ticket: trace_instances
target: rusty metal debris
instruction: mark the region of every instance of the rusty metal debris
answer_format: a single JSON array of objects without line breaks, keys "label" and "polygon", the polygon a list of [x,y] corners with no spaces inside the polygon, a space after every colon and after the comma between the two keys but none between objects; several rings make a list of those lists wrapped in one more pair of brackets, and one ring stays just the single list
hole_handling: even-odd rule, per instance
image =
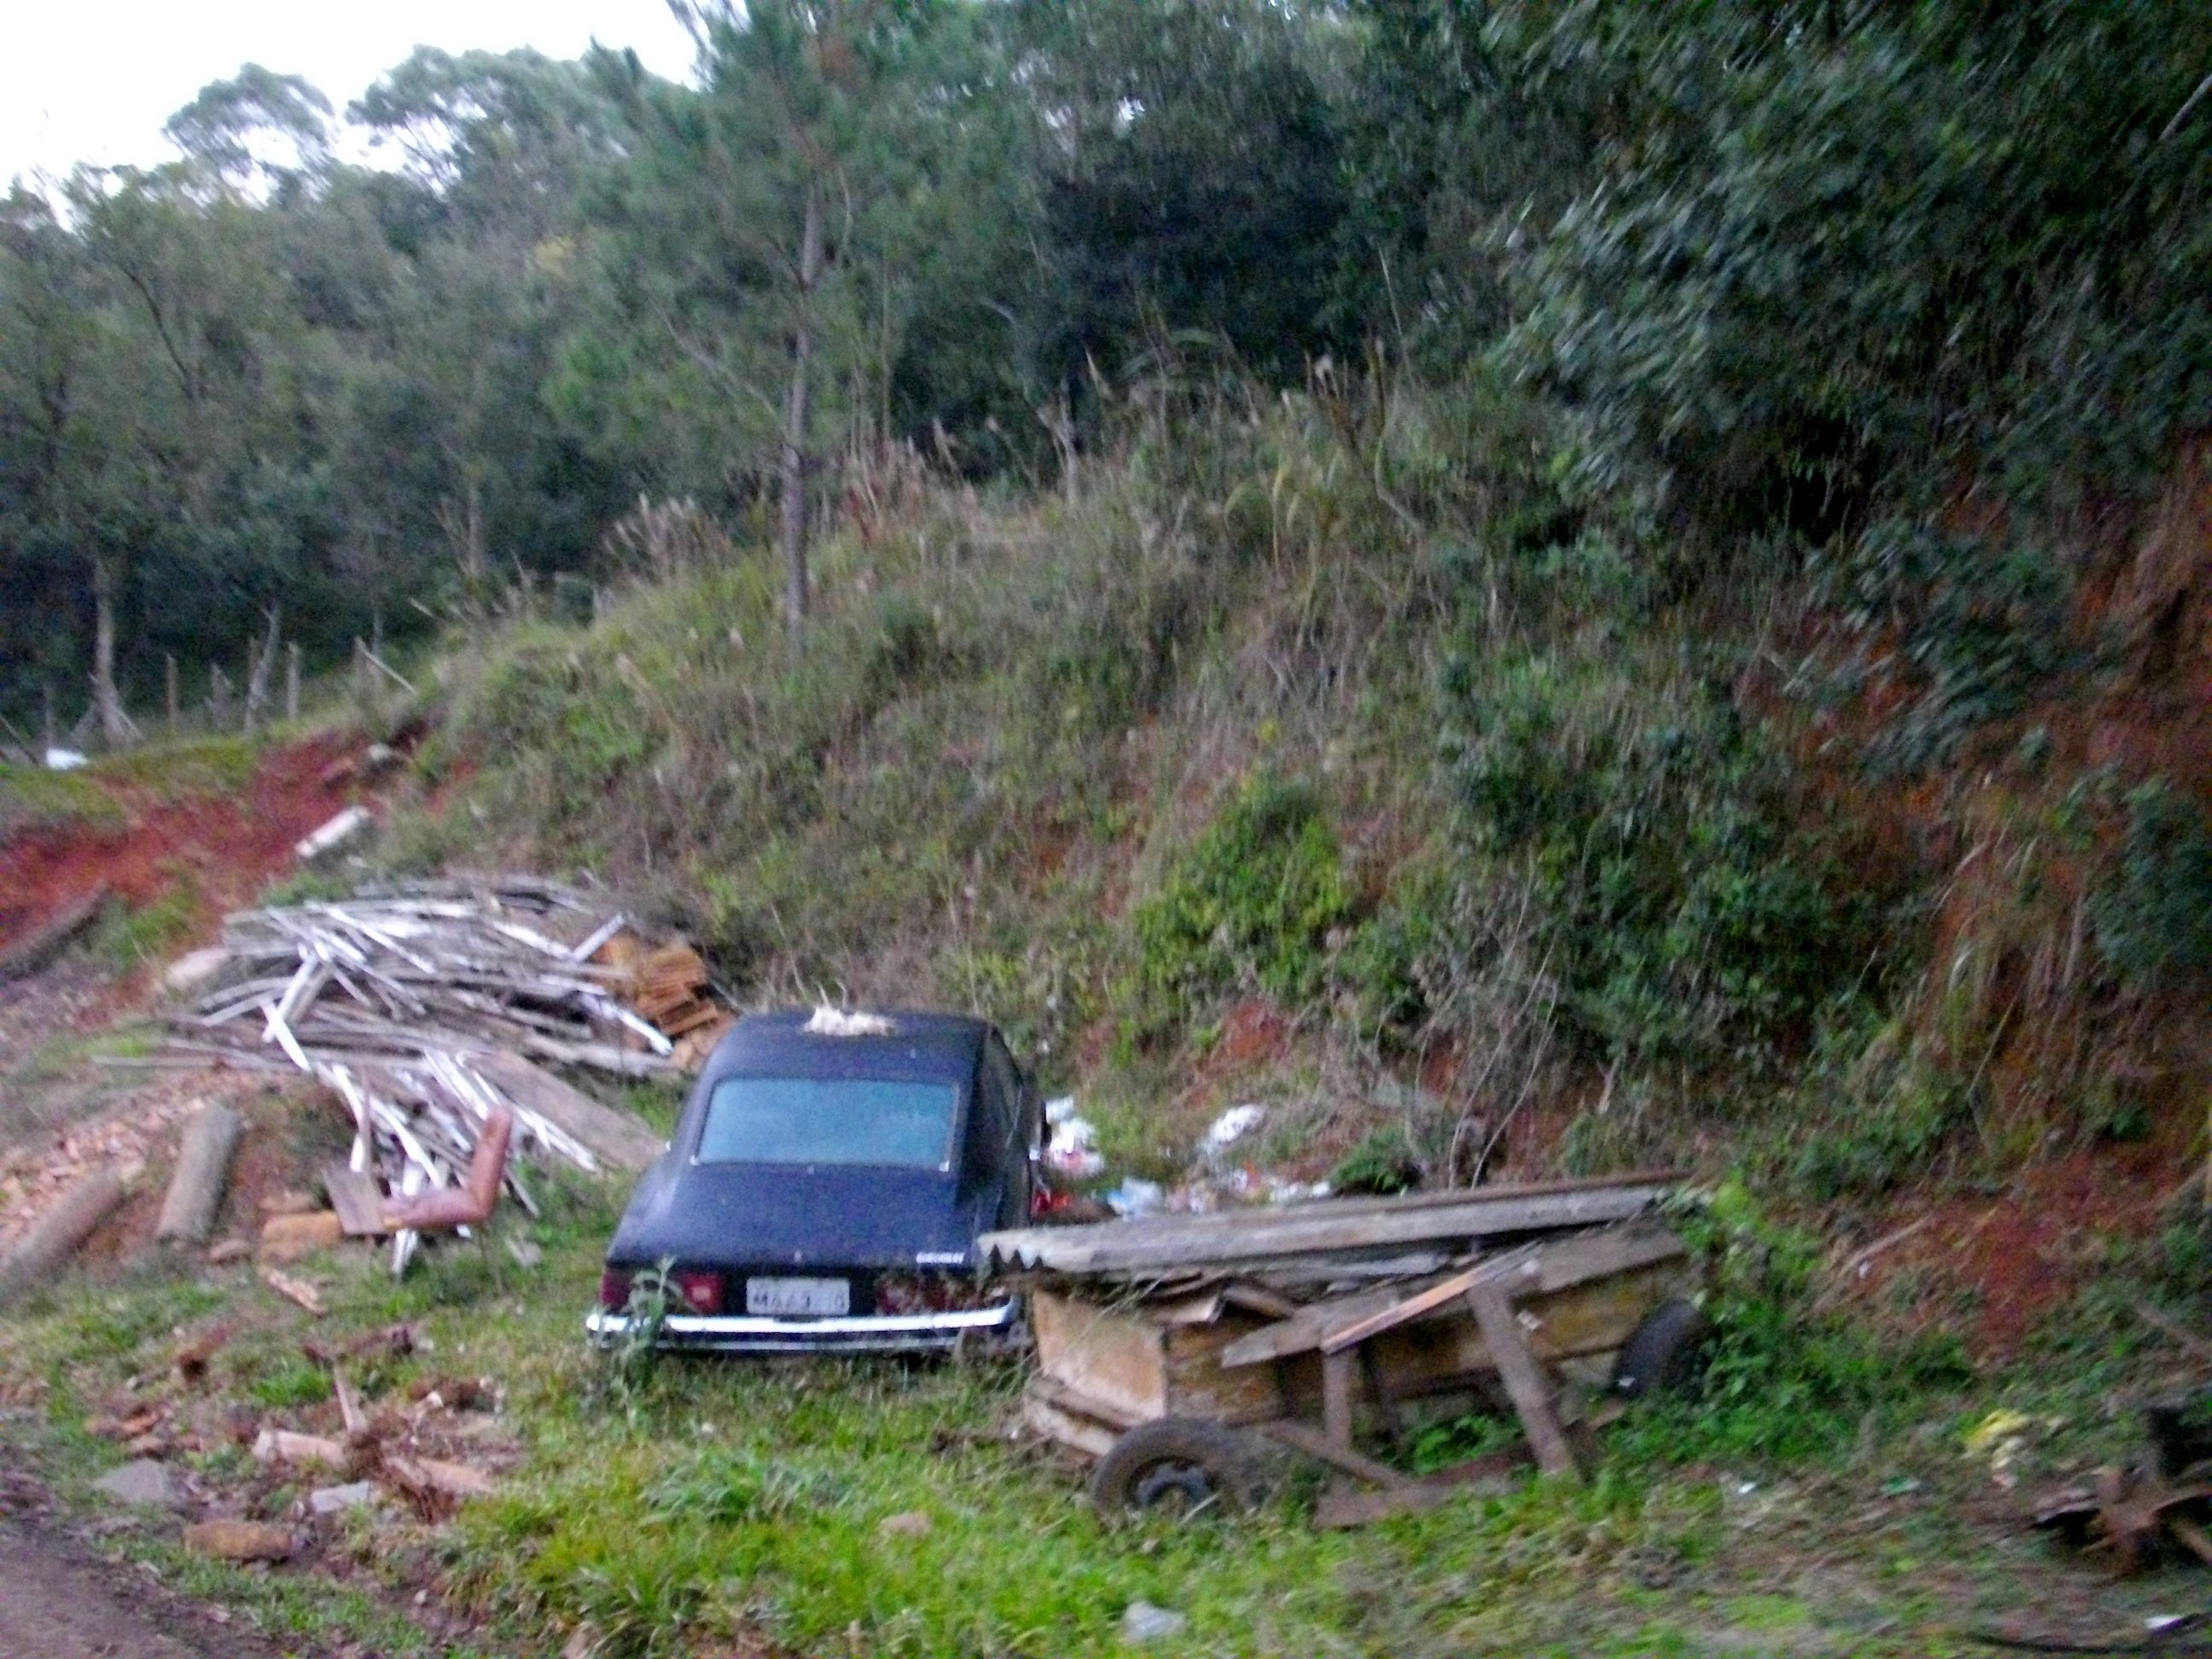
[{"label": "rusty metal debris", "polygon": [[2144,1408],[2148,1454],[2136,1467],[2101,1468],[2089,1485],[2049,1495],[2031,1516],[2035,1528],[2057,1533],[2069,1542],[2107,1557],[2117,1572],[2127,1575],[2142,1571],[2162,1558],[2181,1553],[2212,1565],[2212,1434],[2206,1425],[2210,1401],[2194,1398],[2153,1402]]}]

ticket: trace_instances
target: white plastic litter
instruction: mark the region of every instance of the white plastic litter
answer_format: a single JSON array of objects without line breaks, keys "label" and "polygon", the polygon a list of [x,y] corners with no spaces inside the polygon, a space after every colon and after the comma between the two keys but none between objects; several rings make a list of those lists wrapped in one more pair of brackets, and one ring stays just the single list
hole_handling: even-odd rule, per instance
[{"label": "white plastic litter", "polygon": [[1103,1195],[1104,1202],[1119,1215],[1124,1217],[1139,1216],[1159,1211],[1165,1202],[1166,1194],[1160,1183],[1131,1177],[1123,1181],[1121,1185]]},{"label": "white plastic litter", "polygon": [[1104,1171],[1104,1159],[1096,1148],[1096,1127],[1075,1113],[1073,1098],[1068,1096],[1047,1103],[1046,1115],[1050,1131],[1043,1159],[1048,1170],[1065,1180],[1080,1182],[1095,1179]]},{"label": "white plastic litter", "polygon": [[884,1016],[864,1012],[839,1010],[825,1005],[816,1007],[803,1030],[807,1034],[842,1037],[890,1036],[896,1029],[892,1021]]},{"label": "white plastic litter", "polygon": [[1209,1156],[1218,1155],[1255,1128],[1267,1116],[1267,1109],[1260,1104],[1246,1103],[1232,1107],[1220,1115],[1209,1127],[1201,1144],[1203,1152]]},{"label": "white plastic litter", "polygon": [[88,757],[81,752],[58,747],[50,747],[45,750],[43,759],[46,769],[58,771],[75,770],[88,764]]},{"label": "white plastic litter", "polygon": [[1187,1629],[1189,1622],[1187,1615],[1139,1600],[1127,1607],[1122,1621],[1122,1632],[1125,1641],[1132,1644],[1140,1645],[1176,1636]]}]

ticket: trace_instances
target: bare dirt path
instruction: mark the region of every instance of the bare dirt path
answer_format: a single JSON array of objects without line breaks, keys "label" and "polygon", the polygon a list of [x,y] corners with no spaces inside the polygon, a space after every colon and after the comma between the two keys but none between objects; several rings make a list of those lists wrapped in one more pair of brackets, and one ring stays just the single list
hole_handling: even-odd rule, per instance
[{"label": "bare dirt path", "polygon": [[270,1650],[221,1622],[208,1611],[165,1594],[135,1569],[101,1563],[64,1540],[12,1518],[0,1521],[0,1659],[258,1659]]}]

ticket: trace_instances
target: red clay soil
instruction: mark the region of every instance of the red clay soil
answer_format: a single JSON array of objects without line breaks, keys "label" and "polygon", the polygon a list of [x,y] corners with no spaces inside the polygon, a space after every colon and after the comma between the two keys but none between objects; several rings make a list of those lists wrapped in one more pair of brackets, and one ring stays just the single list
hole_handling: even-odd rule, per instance
[{"label": "red clay soil", "polygon": [[155,790],[116,786],[112,793],[128,820],[123,830],[94,830],[81,825],[24,831],[0,846],[0,950],[33,932],[65,905],[102,886],[134,908],[150,904],[186,882],[197,896],[201,927],[250,899],[292,862],[294,844],[345,806],[353,793],[347,786],[325,787],[321,775],[351,746],[346,738],[332,736],[267,750],[243,794],[165,799]]},{"label": "red clay soil", "polygon": [[2114,1239],[2144,1238],[2156,1231],[2165,1208],[2181,1188],[2202,1178],[2202,1166],[2181,1157],[2164,1135],[2143,1142],[2087,1148],[2024,1171],[2003,1194],[1953,1198],[1929,1206],[1916,1199],[1888,1218],[1878,1237],[1907,1226],[1914,1231],[1869,1261],[1849,1288],[1854,1298],[1871,1298],[1906,1270],[1920,1278],[1906,1321],[1957,1328],[1960,1297],[1972,1310],[1962,1334],[1977,1358],[1998,1361],[2014,1352],[2043,1318],[2080,1290]]}]

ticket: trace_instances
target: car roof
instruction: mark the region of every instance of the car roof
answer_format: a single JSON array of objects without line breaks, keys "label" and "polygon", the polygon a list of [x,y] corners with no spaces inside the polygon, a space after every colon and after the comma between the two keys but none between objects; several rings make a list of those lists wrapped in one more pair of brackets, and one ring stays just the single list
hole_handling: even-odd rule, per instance
[{"label": "car roof", "polygon": [[892,1028],[888,1034],[835,1036],[806,1030],[814,1011],[781,1011],[746,1015],[721,1039],[705,1067],[702,1081],[710,1084],[723,1076],[845,1077],[966,1084],[973,1078],[991,1025],[979,1019],[946,1013],[896,1011],[884,1014]]}]

